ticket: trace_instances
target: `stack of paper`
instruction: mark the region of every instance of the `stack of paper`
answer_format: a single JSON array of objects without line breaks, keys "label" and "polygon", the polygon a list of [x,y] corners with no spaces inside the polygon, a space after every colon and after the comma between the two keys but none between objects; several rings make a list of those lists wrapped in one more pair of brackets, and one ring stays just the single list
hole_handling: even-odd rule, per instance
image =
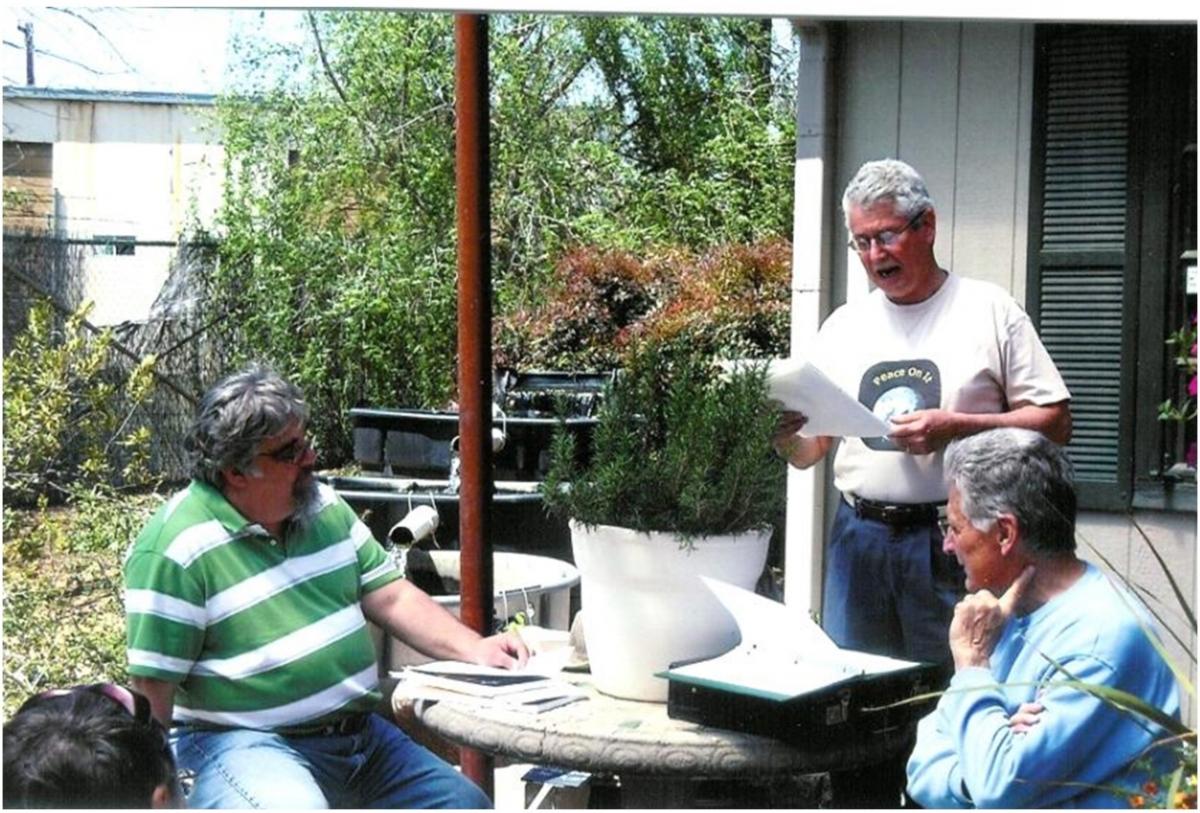
[{"label": "stack of paper", "polygon": [[[674,667],[658,674],[676,681],[754,694],[776,700],[784,700],[820,690],[859,677],[886,674],[920,666],[916,663],[874,654],[839,648],[806,612],[709,577],[699,577],[735,619],[741,635],[741,642],[728,652],[710,659]],[[779,630],[788,630],[781,638]]]},{"label": "stack of paper", "polygon": [[508,670],[456,661],[438,661],[407,668],[396,676],[403,680],[402,691],[410,698],[452,702],[477,707],[500,708],[525,712],[537,713],[585,698],[584,691],[566,681],[528,670]]},{"label": "stack of paper", "polygon": [[786,409],[803,413],[808,418],[800,434],[805,436],[870,437],[886,436],[892,431],[890,426],[851,395],[840,388],[817,367],[801,358],[789,358],[771,361],[768,373],[768,397],[782,404]]}]

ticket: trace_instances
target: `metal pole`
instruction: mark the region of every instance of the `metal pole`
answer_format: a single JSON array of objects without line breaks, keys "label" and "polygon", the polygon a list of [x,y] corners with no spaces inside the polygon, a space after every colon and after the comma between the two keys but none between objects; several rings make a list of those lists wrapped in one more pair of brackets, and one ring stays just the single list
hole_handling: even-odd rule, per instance
[{"label": "metal pole", "polygon": [[18,29],[23,33],[24,37],[26,64],[26,85],[31,86],[35,85],[34,70],[34,51],[33,28],[32,22],[27,22],[22,25],[18,25]]},{"label": "metal pole", "polygon": [[[493,575],[489,533],[492,484],[491,415],[491,321],[487,17],[482,15],[457,14],[455,18],[456,58],[456,173],[458,264],[458,332],[459,448],[461,465],[460,518],[462,620],[483,635],[490,634],[493,621]],[[463,772],[490,796],[494,796],[493,759],[480,751],[462,748],[460,758]]]}]

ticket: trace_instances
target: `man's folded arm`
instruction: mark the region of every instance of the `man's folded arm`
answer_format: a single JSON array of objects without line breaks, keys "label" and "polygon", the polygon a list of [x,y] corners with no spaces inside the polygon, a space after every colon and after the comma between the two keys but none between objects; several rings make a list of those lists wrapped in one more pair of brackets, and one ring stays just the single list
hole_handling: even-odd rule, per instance
[{"label": "man's folded arm", "polygon": [[[953,679],[951,689],[964,689],[946,696],[964,786],[977,807],[1007,807],[1052,806],[1081,792],[1078,783],[1099,785],[1134,759],[1146,742],[1144,738],[1133,744],[1137,737],[1122,737],[1115,730],[1122,726],[1137,726],[1137,722],[1096,696],[1083,690],[1051,684],[1038,699],[1044,707],[1038,723],[1022,734],[1011,729],[1003,696],[995,686],[994,677],[985,669],[962,669]],[[1068,672],[1085,683],[1111,685],[1112,668],[1091,658],[1063,663]],[[1129,743],[1128,747],[1114,747],[1118,743]]]},{"label": "man's folded arm", "polygon": [[954,741],[941,729],[939,715],[935,713],[923,718],[918,725],[917,744],[907,764],[907,793],[925,808],[968,808],[973,806],[963,787],[958,757],[954,747]]}]

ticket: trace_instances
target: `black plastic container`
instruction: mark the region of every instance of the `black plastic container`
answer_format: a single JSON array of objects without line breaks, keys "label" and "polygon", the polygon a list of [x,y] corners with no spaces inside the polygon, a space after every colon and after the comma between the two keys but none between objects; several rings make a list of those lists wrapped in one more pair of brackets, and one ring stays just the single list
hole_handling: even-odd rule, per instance
[{"label": "black plastic container", "polygon": [[[541,481],[548,471],[550,441],[561,419],[576,439],[577,454],[581,463],[589,459],[596,412],[605,387],[611,382],[614,373],[589,373],[556,371],[519,373],[501,368],[493,375],[493,396],[499,407],[493,418],[493,428],[503,433],[503,447],[494,454],[494,478],[499,481]],[[458,412],[415,409],[355,408],[350,410],[355,461],[368,471],[421,478],[442,479],[449,478],[452,457],[451,444],[459,431]]]},{"label": "black plastic container", "polygon": [[[446,479],[449,475],[452,455],[451,443],[459,431],[459,413],[424,410],[401,410],[366,408],[350,409],[353,432],[355,461],[366,470],[417,478]],[[500,417],[493,419],[493,426],[505,434],[504,447],[494,455],[494,478],[499,481],[539,481],[544,479],[549,463],[549,449],[554,430],[560,421],[556,418]],[[590,453],[591,437],[596,418],[565,418],[566,429],[576,435],[577,453],[584,460]]]}]

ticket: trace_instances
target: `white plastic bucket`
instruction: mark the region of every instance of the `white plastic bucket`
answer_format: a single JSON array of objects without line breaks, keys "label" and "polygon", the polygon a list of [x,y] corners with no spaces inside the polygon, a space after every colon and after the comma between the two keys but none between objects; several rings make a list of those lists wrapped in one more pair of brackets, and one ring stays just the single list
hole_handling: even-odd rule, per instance
[{"label": "white plastic bucket", "polygon": [[666,533],[648,533],[610,526],[587,527],[572,521],[570,527],[574,558],[582,578],[583,629],[593,681],[601,692],[623,698],[659,702],[667,700],[668,681],[654,676],[675,661],[712,656],[728,650],[740,641],[735,621],[699,579],[702,574],[752,590],[765,567],[771,532],[767,529],[735,535],[696,538],[692,549],[681,549],[679,537]]},{"label": "white plastic bucket", "polygon": [[[581,582],[579,571],[569,563],[549,557],[520,553],[498,552],[493,554],[494,607],[496,618],[504,620],[523,612],[528,623],[551,629],[567,630],[570,624],[570,591]],[[395,638],[389,638],[384,656],[386,670],[398,670],[404,666],[428,662],[430,659]],[[429,553],[440,576],[460,580],[460,552],[435,550]],[[460,595],[434,596],[435,600],[458,618],[461,608]]]}]

